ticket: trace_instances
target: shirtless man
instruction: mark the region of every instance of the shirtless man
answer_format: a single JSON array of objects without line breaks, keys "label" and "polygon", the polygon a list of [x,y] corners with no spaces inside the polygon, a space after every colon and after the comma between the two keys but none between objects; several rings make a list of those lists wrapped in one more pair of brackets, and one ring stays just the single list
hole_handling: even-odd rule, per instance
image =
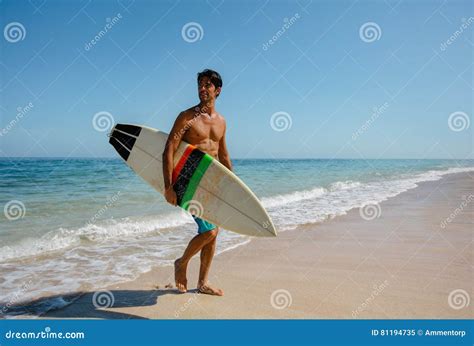
[{"label": "shirtless man", "polygon": [[[205,70],[198,74],[197,80],[200,103],[184,111],[179,114],[169,135],[163,154],[163,171],[166,200],[173,205],[177,205],[177,195],[173,187],[172,176],[174,155],[182,140],[188,142],[204,152],[219,160],[223,165],[232,171],[232,166],[227,149],[225,136],[226,126],[224,117],[215,111],[215,101],[221,92],[222,82],[220,75],[216,72],[211,70]],[[216,245],[216,237],[220,228],[208,222],[193,216],[198,226],[198,234],[189,243],[181,258],[175,260],[175,280],[177,289],[182,293],[187,292],[187,281],[186,276],[187,266],[191,258],[201,250],[200,257],[201,261],[197,288],[201,293],[222,296],[223,290],[211,287],[208,282],[208,274],[215,251]]]}]

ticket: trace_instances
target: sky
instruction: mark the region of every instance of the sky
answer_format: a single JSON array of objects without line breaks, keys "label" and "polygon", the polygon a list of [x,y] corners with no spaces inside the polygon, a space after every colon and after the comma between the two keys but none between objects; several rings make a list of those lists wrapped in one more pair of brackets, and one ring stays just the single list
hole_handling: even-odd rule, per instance
[{"label": "sky", "polygon": [[226,0],[192,1],[51,1],[35,1],[1,0],[0,5],[0,138],[0,157],[119,157],[108,143],[107,133],[113,123],[129,123],[149,126],[168,132],[178,113],[198,103],[196,73],[206,68],[217,70],[223,76],[223,89],[215,107],[227,119],[227,142],[231,158],[473,158],[473,81],[474,13],[472,1],[234,1]]}]

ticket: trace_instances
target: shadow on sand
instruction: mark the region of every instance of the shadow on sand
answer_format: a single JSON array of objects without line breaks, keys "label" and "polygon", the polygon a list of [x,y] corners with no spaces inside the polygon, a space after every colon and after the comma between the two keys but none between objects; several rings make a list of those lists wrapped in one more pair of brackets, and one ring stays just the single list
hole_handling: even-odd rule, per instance
[{"label": "shadow on sand", "polygon": [[[180,293],[173,289],[155,289],[153,290],[119,290],[88,292],[76,292],[71,294],[59,295],[44,297],[30,301],[10,303],[0,302],[0,318],[34,318],[38,317],[53,318],[81,318],[114,319],[147,319],[136,315],[107,310],[120,308],[150,306],[156,305],[159,297],[168,294],[176,295]],[[189,293],[193,293],[190,289]]]}]

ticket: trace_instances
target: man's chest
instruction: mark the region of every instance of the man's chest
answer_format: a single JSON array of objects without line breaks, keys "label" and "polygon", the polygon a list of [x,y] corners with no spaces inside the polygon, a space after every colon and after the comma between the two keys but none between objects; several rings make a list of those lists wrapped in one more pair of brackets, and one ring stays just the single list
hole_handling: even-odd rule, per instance
[{"label": "man's chest", "polygon": [[188,136],[196,140],[200,140],[209,139],[216,142],[220,141],[223,135],[223,127],[221,123],[217,120],[213,121],[211,120],[203,119],[203,115],[197,118],[190,122],[190,126],[188,132]]}]

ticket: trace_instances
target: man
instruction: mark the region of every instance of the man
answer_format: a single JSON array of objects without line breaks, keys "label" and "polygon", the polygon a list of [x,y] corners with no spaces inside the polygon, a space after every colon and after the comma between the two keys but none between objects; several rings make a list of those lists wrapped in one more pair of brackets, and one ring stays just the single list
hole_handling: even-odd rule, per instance
[{"label": "man", "polygon": [[[182,140],[187,142],[217,159],[230,170],[233,170],[227,149],[225,136],[226,130],[226,125],[224,117],[215,111],[215,101],[221,92],[222,80],[219,74],[215,71],[207,69],[197,74],[197,78],[200,103],[180,113],[177,118],[169,135],[163,154],[163,170],[165,193],[166,200],[173,205],[177,205],[177,196],[173,186],[172,176],[174,155]],[[193,217],[198,227],[198,234],[189,243],[181,258],[175,260],[175,281],[177,289],[182,293],[187,292],[187,283],[186,274],[187,266],[191,258],[201,250],[199,278],[197,287],[199,292],[212,295],[223,296],[223,290],[211,287],[208,282],[208,274],[215,251],[216,245],[216,239],[219,229],[218,227],[197,217]]]}]

